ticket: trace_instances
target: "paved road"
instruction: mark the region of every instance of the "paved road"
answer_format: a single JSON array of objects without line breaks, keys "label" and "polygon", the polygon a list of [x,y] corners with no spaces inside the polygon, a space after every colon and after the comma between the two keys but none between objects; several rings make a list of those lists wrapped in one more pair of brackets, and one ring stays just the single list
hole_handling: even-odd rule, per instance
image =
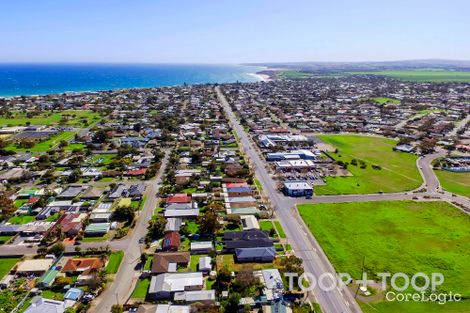
[{"label": "paved road", "polygon": [[469,121],[470,123],[470,114],[469,114],[462,120],[458,122],[457,123],[452,131],[450,131],[447,135],[447,137],[451,137],[456,136],[458,131],[464,127]]},{"label": "paved road", "polygon": [[140,272],[139,266],[141,251],[141,246],[138,242],[140,238],[145,237],[148,224],[158,203],[158,199],[157,192],[161,185],[162,176],[168,163],[169,152],[165,150],[165,157],[162,162],[162,166],[156,177],[148,183],[146,191],[146,200],[143,208],[138,218],[136,225],[131,234],[126,237],[126,240],[118,241],[112,241],[109,246],[113,249],[118,249],[126,251],[124,257],[118,272],[114,278],[112,283],[93,303],[89,312],[110,312],[112,305],[117,303],[124,304],[129,298],[137,283]]},{"label": "paved road", "polygon": [[[256,170],[255,174],[274,206],[276,214],[280,221],[289,241],[297,255],[303,259],[306,272],[312,273],[316,278],[325,273],[336,273],[320,246],[303,224],[297,215],[297,211],[293,207],[293,201],[279,193],[276,188],[276,184],[267,171],[265,165],[252,145],[247,134],[237,120],[227,101],[218,86],[216,91],[220,100],[229,119],[240,140],[241,145],[250,161]],[[314,290],[314,294],[317,300],[321,305],[323,312],[330,313],[353,312],[362,312],[347,288],[335,288],[334,290],[326,292],[320,290],[317,286]],[[328,285],[332,283],[331,279],[325,279],[325,284]]]},{"label": "paved road", "polygon": [[[286,197],[277,191],[276,183],[267,171],[264,162],[259,156],[250,138],[238,121],[219,87],[217,87],[216,92],[233,127],[240,139],[241,146],[255,170],[255,174],[274,206],[276,214],[279,219],[296,254],[304,260],[305,270],[311,273],[316,277],[326,272],[335,273],[334,269],[318,243],[301,218],[295,206],[302,203],[324,203],[357,202],[398,200],[445,201],[463,206],[468,209],[456,206],[466,213],[470,214],[470,199],[462,196],[457,196],[447,192],[443,191],[432,167],[432,161],[437,158],[445,156],[445,152],[441,151],[420,157],[416,163],[423,180],[423,184],[417,190],[408,192],[376,194],[340,195],[324,196],[316,196],[311,199],[299,199]],[[329,292],[325,292],[315,288],[314,293],[324,312],[362,312],[350,293],[346,288],[338,289]],[[454,130],[458,129],[470,120],[470,115],[465,120],[460,122]]]}]

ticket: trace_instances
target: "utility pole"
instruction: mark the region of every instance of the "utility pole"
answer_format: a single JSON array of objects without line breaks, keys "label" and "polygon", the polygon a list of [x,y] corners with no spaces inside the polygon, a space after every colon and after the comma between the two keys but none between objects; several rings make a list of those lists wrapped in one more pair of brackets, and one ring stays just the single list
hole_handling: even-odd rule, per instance
[{"label": "utility pole", "polygon": [[[365,260],[366,257],[364,256],[363,258],[361,272],[361,279],[363,279],[364,272],[364,268]],[[360,288],[359,284],[358,286],[354,297],[356,299]]]}]

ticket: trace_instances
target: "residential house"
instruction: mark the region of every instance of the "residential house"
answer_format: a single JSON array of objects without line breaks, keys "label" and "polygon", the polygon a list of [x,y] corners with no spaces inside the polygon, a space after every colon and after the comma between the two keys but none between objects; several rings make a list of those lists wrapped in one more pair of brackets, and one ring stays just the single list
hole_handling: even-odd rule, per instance
[{"label": "residential house", "polygon": [[195,290],[202,290],[204,282],[202,273],[198,272],[190,272],[188,273],[166,273],[160,274],[156,276],[152,276],[148,292],[148,296],[153,299],[166,299],[171,300],[176,292],[188,291]]},{"label": "residential house", "polygon": [[37,296],[32,299],[30,304],[28,308],[23,313],[64,313],[67,308],[73,306],[75,303],[75,301],[68,301],[70,300],[63,301],[53,300],[44,298],[40,296]]},{"label": "residential house", "polygon": [[268,232],[255,229],[251,229],[240,232],[228,232],[224,233],[224,239],[225,249],[233,251],[238,248],[246,248],[269,247],[273,247],[273,241],[269,237]]},{"label": "residential house", "polygon": [[152,274],[157,274],[169,272],[176,272],[178,266],[187,267],[190,261],[190,252],[158,252],[160,253],[155,253],[153,258],[152,265]]},{"label": "residential house", "polygon": [[167,251],[177,251],[180,245],[180,237],[179,233],[175,232],[169,232],[164,235],[164,236],[162,244],[162,250]]},{"label": "residential house", "polygon": [[275,259],[276,251],[274,247],[252,247],[250,248],[236,248],[235,251],[236,260],[239,262],[271,262]]}]

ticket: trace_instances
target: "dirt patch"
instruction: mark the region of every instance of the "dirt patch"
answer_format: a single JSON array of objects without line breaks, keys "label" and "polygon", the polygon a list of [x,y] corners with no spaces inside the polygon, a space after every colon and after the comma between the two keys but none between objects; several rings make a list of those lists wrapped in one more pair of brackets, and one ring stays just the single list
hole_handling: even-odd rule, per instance
[{"label": "dirt patch", "polygon": [[332,145],[321,142],[315,144],[320,151],[333,152],[337,149]]}]

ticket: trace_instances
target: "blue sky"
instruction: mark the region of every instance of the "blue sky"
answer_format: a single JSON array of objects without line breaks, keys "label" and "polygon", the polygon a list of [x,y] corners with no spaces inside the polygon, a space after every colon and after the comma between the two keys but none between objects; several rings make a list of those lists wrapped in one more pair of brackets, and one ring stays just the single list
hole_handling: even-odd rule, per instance
[{"label": "blue sky", "polygon": [[13,0],[0,3],[0,62],[116,62],[171,63],[222,63],[296,61],[373,61],[430,58],[470,59],[470,0],[406,0],[341,0],[318,1],[288,0],[185,1],[171,0]]}]

